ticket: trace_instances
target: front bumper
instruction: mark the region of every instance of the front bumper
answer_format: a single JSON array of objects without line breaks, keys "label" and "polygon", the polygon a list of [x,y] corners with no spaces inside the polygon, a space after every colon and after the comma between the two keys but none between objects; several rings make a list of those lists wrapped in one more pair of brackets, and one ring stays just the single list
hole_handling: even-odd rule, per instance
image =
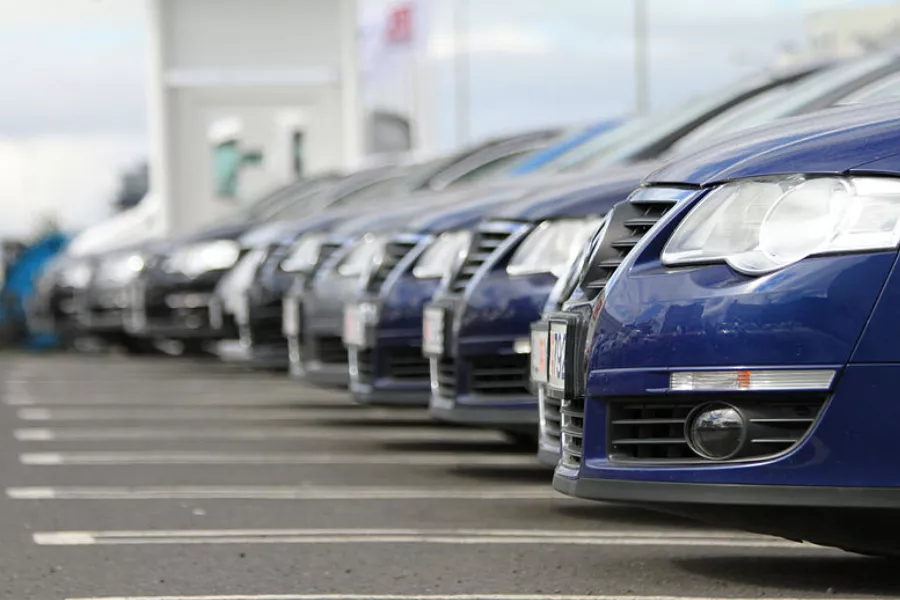
[{"label": "front bumper", "polygon": [[[529,344],[530,324],[538,318],[552,288],[553,278],[545,275],[511,278],[502,270],[473,283],[463,303],[453,297],[436,299],[431,306],[446,310],[445,320],[453,323],[448,329],[450,338],[442,356],[431,358],[432,395],[429,406],[432,416],[445,421],[503,428],[511,427],[536,433],[539,420],[537,399],[532,392],[529,379],[530,356],[521,344]],[[504,299],[498,307],[497,298]]]},{"label": "front bumper", "polygon": [[367,303],[375,309],[367,312],[372,320],[366,328],[368,338],[361,346],[350,351],[350,388],[356,401],[365,404],[403,405],[428,406],[431,389],[429,360],[422,354],[422,328],[423,308],[432,297],[439,284],[438,279],[417,279],[408,272],[404,272],[381,290],[381,298],[370,298]]},{"label": "front bumper", "polygon": [[293,377],[324,387],[346,387],[350,384],[349,365],[349,353],[343,342],[343,313],[345,302],[352,297],[355,280],[340,282],[335,286],[327,285],[319,289],[315,282],[301,291],[293,290],[284,300],[299,316],[300,324],[297,332],[287,336],[289,369]]},{"label": "front bumper", "polygon": [[[888,325],[884,315],[893,314],[900,291],[894,252],[812,258],[762,278],[747,278],[719,265],[682,269],[662,269],[652,256],[638,257],[609,289],[597,314],[584,395],[564,398],[563,407],[575,415],[571,453],[565,448],[554,479],[555,489],[584,498],[653,504],[700,505],[880,509],[897,507],[900,491],[896,478],[896,423],[900,416],[896,395],[900,385],[900,361],[895,360],[895,344],[879,344],[884,335],[900,332],[900,324]],[[743,447],[748,452],[738,458],[719,461],[703,459],[687,443],[691,409],[710,402],[727,402],[784,434],[748,437]],[[698,389],[685,391],[671,384],[671,373],[709,370],[751,373],[755,370],[833,371],[836,375],[826,387]],[[787,524],[766,531],[761,521],[752,528],[791,537]],[[820,539],[805,531],[795,534],[802,539]]]},{"label": "front bumper", "polygon": [[224,332],[211,325],[209,307],[217,283],[223,272],[207,273],[196,280],[170,275],[151,274],[132,283],[129,287],[129,304],[124,314],[124,330],[130,335],[147,338],[168,338],[186,340],[221,340]]}]

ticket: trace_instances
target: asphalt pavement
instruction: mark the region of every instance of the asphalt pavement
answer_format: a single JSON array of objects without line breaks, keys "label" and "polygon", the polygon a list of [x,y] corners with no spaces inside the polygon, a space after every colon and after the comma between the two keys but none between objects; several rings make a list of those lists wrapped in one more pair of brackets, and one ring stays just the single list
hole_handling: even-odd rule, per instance
[{"label": "asphalt pavement", "polygon": [[118,599],[306,600],[405,599],[654,599],[900,597],[900,577],[895,563],[738,532],[717,530],[675,518],[628,507],[578,501],[558,495],[550,487],[551,472],[537,464],[529,450],[514,445],[496,432],[436,425],[420,410],[359,407],[342,392],[311,388],[281,375],[255,372],[207,360],[64,354],[43,356],[0,354],[0,471],[4,492],[0,498],[0,598],[17,600]]}]

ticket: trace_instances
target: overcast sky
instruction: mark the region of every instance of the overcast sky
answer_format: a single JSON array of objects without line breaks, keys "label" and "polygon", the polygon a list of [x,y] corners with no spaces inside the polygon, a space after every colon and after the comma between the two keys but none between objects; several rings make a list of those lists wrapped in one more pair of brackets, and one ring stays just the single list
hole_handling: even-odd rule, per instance
[{"label": "overcast sky", "polygon": [[[119,171],[146,153],[145,87],[146,38],[143,0],[0,0],[0,211],[0,235],[26,234],[43,215],[56,214],[69,229],[85,226],[106,215]],[[594,120],[627,114],[633,106],[632,4],[626,0],[469,0],[472,36],[472,132],[477,135],[533,125]],[[661,108],[737,78],[770,62],[781,44],[802,40],[804,13],[837,6],[879,2],[869,0],[648,0],[652,107]],[[452,0],[431,0],[442,19],[431,48],[436,61],[445,61],[439,78],[444,86],[452,85],[449,9]],[[446,136],[452,138],[452,114],[446,120]],[[376,6],[391,0],[359,0]]]}]

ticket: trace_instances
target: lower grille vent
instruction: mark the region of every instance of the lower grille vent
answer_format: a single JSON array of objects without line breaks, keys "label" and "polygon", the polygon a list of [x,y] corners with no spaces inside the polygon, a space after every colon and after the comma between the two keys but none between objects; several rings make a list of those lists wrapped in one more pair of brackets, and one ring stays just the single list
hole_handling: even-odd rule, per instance
[{"label": "lower grille vent", "polygon": [[471,381],[471,388],[474,393],[482,395],[530,395],[529,384],[530,355],[510,355],[508,356],[492,356],[478,357],[471,359],[469,364]]},{"label": "lower grille vent", "polygon": [[584,423],[585,403],[584,398],[562,400],[560,408],[561,454],[561,464],[566,467],[573,468],[579,468],[582,462],[583,456]]},{"label": "lower grille vent", "polygon": [[457,373],[455,359],[448,357],[441,357],[437,363],[437,372],[436,372],[438,388],[438,392],[441,397],[455,399],[457,390]]},{"label": "lower grille vent", "polygon": [[689,445],[685,429],[688,417],[695,408],[708,404],[729,404],[739,409],[749,421],[749,435],[744,447],[736,459],[759,458],[779,454],[790,449],[803,439],[815,423],[826,402],[826,396],[819,394],[789,394],[772,392],[751,398],[740,395],[722,394],[650,399],[638,402],[633,400],[610,400],[608,431],[609,451],[611,460],[669,462],[711,462],[694,452]]},{"label": "lower grille vent", "polygon": [[386,361],[387,376],[393,380],[410,382],[413,381],[429,381],[429,362],[427,358],[423,357],[421,348],[394,348],[386,351]]}]

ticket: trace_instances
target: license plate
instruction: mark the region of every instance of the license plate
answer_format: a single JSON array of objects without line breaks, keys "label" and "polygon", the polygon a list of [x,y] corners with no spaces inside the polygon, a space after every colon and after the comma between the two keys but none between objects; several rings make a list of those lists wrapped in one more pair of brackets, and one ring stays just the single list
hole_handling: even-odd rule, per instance
[{"label": "license plate", "polygon": [[566,323],[558,323],[554,322],[550,324],[549,337],[549,359],[547,385],[554,390],[565,391],[566,367],[566,349],[567,327]]},{"label": "license plate", "polygon": [[128,288],[130,308],[134,310],[143,310],[145,305],[145,301],[144,286],[140,280],[135,280]]},{"label": "license plate", "polygon": [[209,320],[211,328],[218,330],[223,329],[224,325],[223,309],[221,300],[215,296],[210,298],[208,306],[209,314]]},{"label": "license plate", "polygon": [[344,317],[343,338],[344,345],[358,347],[364,346],[366,339],[366,323],[365,314],[362,308],[358,305],[349,305],[345,307]]},{"label": "license plate", "polygon": [[548,350],[549,330],[544,323],[544,327],[538,330],[534,328],[531,333],[531,380],[536,383],[546,383],[548,379]]},{"label": "license plate", "polygon": [[423,313],[423,352],[427,355],[439,356],[444,354],[445,346],[445,309],[434,307],[427,307]]},{"label": "license plate", "polygon": [[290,297],[283,298],[282,326],[282,330],[285,336],[289,338],[293,338],[299,336],[301,331],[300,326],[301,319],[300,314],[300,303],[296,298]]},{"label": "license plate", "polygon": [[234,316],[238,324],[248,324],[250,320],[250,314],[249,297],[245,294],[240,294],[238,298],[236,298],[234,308],[235,306]]}]

